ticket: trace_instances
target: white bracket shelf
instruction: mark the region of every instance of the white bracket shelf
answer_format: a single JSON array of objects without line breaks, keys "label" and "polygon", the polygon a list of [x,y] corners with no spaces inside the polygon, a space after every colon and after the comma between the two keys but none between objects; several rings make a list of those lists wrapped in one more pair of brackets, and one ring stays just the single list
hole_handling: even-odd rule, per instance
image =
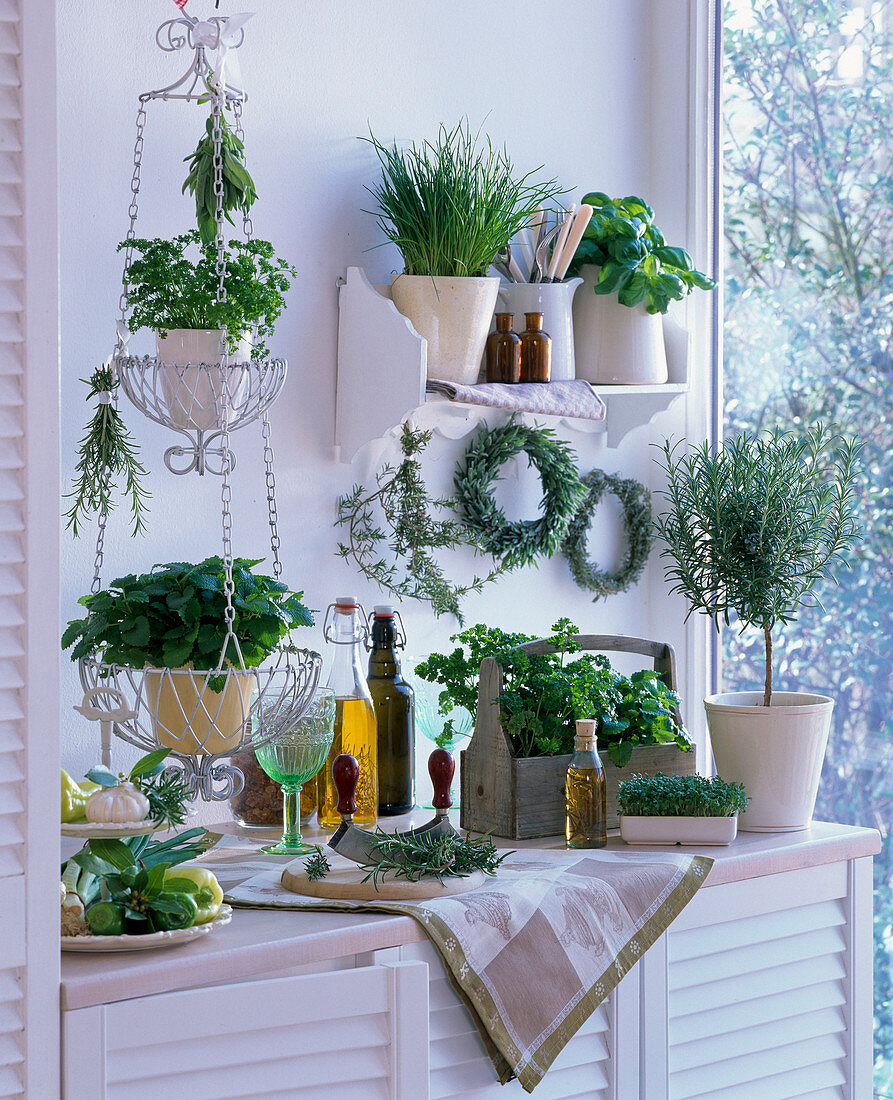
[{"label": "white bracket shelf", "polygon": [[[339,281],[339,313],[335,427],[334,440],[344,461],[350,461],[365,443],[383,436],[403,422],[410,413],[425,407],[424,421],[436,422],[438,431],[453,439],[469,433],[478,422],[498,409],[455,402],[425,392],[427,341],[419,335],[390,299],[390,287],[373,287],[360,267],[348,267],[346,279]],[[638,386],[608,385],[595,387],[608,408],[605,422],[552,417],[580,432],[606,434],[607,446],[616,448],[630,430],[647,423],[689,390],[689,334],[669,318],[663,318],[669,381],[662,385]]]}]

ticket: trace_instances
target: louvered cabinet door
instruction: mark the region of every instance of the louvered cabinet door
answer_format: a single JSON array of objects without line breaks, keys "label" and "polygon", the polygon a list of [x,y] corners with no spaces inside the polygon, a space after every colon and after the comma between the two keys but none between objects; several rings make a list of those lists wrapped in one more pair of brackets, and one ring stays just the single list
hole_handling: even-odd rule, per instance
[{"label": "louvered cabinet door", "polygon": [[669,1022],[668,1073],[670,1100],[688,1100],[709,1097],[715,1100],[868,1100],[870,1096],[871,989],[870,930],[870,859],[799,870],[702,890],[666,936]]},{"label": "louvered cabinet door", "polygon": [[[506,1100],[527,1095],[517,1080],[500,1086],[492,1063],[469,1013],[452,988],[440,955],[429,942],[405,945],[398,950],[400,959],[425,961],[430,974],[430,1100]],[[615,994],[598,1007],[563,1050],[536,1089],[535,1095],[546,1100],[613,1100],[622,1094],[614,1091],[617,1063],[611,1051],[616,1042],[618,1014]],[[636,977],[631,975],[628,990],[636,994]],[[635,1007],[630,1016],[634,1028],[636,1017]]]},{"label": "louvered cabinet door", "polygon": [[42,1100],[58,1094],[58,656],[58,328],[55,137],[55,4],[47,0],[0,0],[0,1097],[27,1096]]},{"label": "louvered cabinet door", "polygon": [[428,1065],[428,974],[423,962],[357,968],[176,992],[65,1012],[63,1016],[63,1100],[146,1100],[150,1097],[187,1097],[192,1100],[256,1097],[273,1100],[426,1100]]}]

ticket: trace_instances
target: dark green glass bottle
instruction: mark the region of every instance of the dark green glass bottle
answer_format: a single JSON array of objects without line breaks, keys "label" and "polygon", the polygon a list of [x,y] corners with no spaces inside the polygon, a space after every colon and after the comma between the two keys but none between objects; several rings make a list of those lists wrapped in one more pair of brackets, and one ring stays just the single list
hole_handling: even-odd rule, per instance
[{"label": "dark green glass bottle", "polygon": [[387,605],[378,605],[374,609],[371,633],[372,640],[367,683],[372,698],[377,730],[378,762],[378,812],[380,816],[393,816],[409,812],[414,804],[414,692],[410,685],[403,680],[397,650],[405,645],[405,637],[398,631],[393,608]]}]

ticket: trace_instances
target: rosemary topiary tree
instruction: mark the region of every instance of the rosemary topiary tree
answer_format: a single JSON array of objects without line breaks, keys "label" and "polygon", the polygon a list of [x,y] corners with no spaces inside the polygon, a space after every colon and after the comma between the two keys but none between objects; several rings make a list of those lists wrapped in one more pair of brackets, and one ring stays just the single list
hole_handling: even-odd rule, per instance
[{"label": "rosemary topiary tree", "polygon": [[861,535],[855,517],[855,462],[862,445],[818,425],[799,437],[779,430],[757,436],[741,434],[713,448],[707,443],[677,456],[678,443],[665,442],[662,449],[668,488],[662,492],[670,507],[655,520],[656,532],[666,545],[660,555],[671,560],[664,570],[674,593],[681,593],[691,605],[688,615],[697,610],[711,617],[718,629],[734,611],[744,628],[751,626],[762,630],[765,650],[764,706],[770,706],[772,691],[772,631],[776,623],[793,621],[800,607],[814,603],[813,589],[822,578],[833,579],[835,567],[844,563],[844,554]]}]

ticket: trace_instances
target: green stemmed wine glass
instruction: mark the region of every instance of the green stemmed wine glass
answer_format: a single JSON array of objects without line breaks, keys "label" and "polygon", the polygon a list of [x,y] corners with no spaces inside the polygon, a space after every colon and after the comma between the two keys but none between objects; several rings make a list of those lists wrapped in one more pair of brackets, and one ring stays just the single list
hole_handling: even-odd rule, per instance
[{"label": "green stemmed wine glass", "polygon": [[270,740],[254,751],[261,768],[282,787],[284,831],[281,839],[278,843],[260,848],[263,853],[297,855],[314,852],[316,848],[303,842],[300,831],[300,794],[303,783],[317,773],[326,759],[334,737],[335,694],[332,688],[318,688],[305,714],[296,722],[291,722],[278,729]]}]

